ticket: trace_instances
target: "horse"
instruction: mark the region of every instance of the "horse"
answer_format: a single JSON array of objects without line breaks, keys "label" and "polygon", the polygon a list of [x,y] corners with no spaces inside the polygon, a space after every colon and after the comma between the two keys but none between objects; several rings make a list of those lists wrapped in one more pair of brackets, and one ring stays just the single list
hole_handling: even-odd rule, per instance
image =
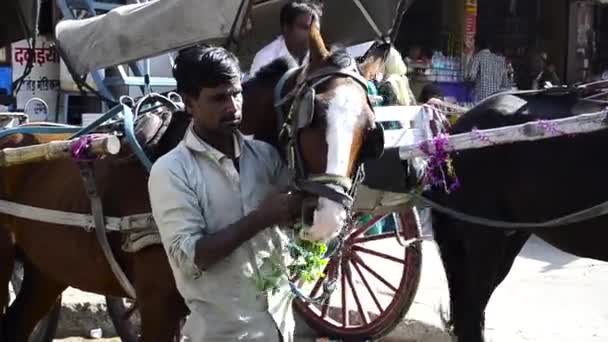
[{"label": "horse", "polygon": [[[549,139],[492,146],[481,149],[460,151],[452,154],[452,165],[461,186],[458,190],[448,193],[436,186],[424,194],[438,204],[467,214],[487,219],[519,223],[526,222],[546,222],[593,206],[607,200],[608,184],[605,175],[608,170],[608,160],[597,156],[608,140],[608,130],[572,136],[560,136]],[[509,273],[515,259],[530,236],[534,234],[560,250],[579,256],[608,261],[608,252],[605,247],[607,216],[595,217],[582,222],[549,228],[503,229],[472,224],[432,209],[432,226],[447,278],[450,298],[449,323],[452,332],[460,341],[482,342],[486,307],[493,292]],[[586,91],[576,90],[548,90],[534,94],[501,94],[493,96],[464,114],[449,130],[450,134],[470,132],[474,129],[490,129],[533,121],[554,119],[603,110],[603,105],[583,99]],[[556,129],[548,123],[546,129]]]},{"label": "horse", "polygon": [[[373,110],[367,99],[364,75],[374,75],[381,67],[388,48],[380,43],[370,50],[362,64],[358,65],[344,52],[328,52],[316,25],[311,32],[310,62],[289,76],[284,87],[284,94],[294,94],[282,106],[297,114],[284,117],[286,128],[293,119],[291,141],[299,150],[298,168],[304,171],[300,176],[326,174],[326,180],[294,179],[303,189],[318,199],[318,205],[313,207],[312,229],[318,236],[331,237],[342,227],[330,225],[337,223],[350,204],[332,204],[344,198],[346,189],[339,181],[353,177],[369,143],[373,142]],[[52,224],[0,214],[0,224],[10,238],[3,250],[0,280],[8,280],[16,255],[24,263],[24,278],[21,290],[2,318],[3,341],[25,342],[36,324],[49,309],[67,286],[109,296],[128,297],[127,292],[116,279],[94,235],[80,228]],[[124,235],[112,231],[108,236],[115,257],[134,287],[137,295],[136,301],[141,317],[141,339],[146,342],[171,341],[179,335],[180,321],[189,313],[177,289],[163,247],[158,244],[149,245],[135,252],[125,252],[121,247]],[[82,182],[77,163],[69,159],[29,164],[0,169],[2,184],[0,198],[31,206],[77,213],[91,213],[91,205]],[[120,217],[151,212],[147,189],[147,171],[134,155],[130,147],[122,145],[120,154],[93,161],[96,187],[106,216]],[[283,150],[285,141],[277,141],[279,117],[274,118],[275,106],[272,100],[275,86],[286,72],[287,63],[276,62],[244,85],[244,98],[242,132],[256,136]],[[156,145],[146,148],[148,156],[155,159],[172,149],[180,142],[192,118],[184,112],[174,112],[165,132]],[[0,140],[0,147],[15,147],[43,143],[51,140],[66,139],[67,135],[14,134]],[[315,92],[305,107],[302,103],[302,89]],[[368,155],[372,157],[382,151],[377,140]]]}]

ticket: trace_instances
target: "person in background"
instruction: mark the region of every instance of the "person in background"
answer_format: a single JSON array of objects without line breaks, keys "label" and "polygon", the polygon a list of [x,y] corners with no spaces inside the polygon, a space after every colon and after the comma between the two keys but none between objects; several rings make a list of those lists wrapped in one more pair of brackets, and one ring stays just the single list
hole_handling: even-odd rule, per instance
[{"label": "person in background", "polygon": [[408,69],[399,52],[392,46],[385,62],[384,73],[384,77],[378,89],[379,95],[383,96],[383,105],[396,105],[405,106],[414,105],[416,102],[412,92],[410,88],[409,81],[406,75]]},{"label": "person in background", "polygon": [[518,89],[525,90],[535,89],[535,81],[539,74],[543,71],[545,62],[543,57],[543,53],[539,51],[535,48],[532,47],[527,49],[526,55],[523,63],[521,63],[516,67],[515,74],[516,83]]},{"label": "person in background", "polygon": [[494,53],[488,41],[483,37],[477,40],[478,51],[471,60],[468,66],[466,74],[466,78],[474,83],[474,102],[480,102],[489,96],[501,91],[509,88],[508,73],[505,58]]},{"label": "person in background", "polygon": [[322,7],[318,2],[309,0],[292,0],[283,6],[280,13],[280,20],[281,34],[273,41],[260,50],[255,56],[249,71],[249,77],[253,77],[258,70],[278,58],[290,56],[300,65],[304,62],[308,52],[309,29],[313,19],[317,19],[320,24],[322,15]]},{"label": "person in background", "polygon": [[555,86],[559,86],[561,83],[558,76],[557,76],[555,64],[550,60],[546,58],[544,65],[543,71],[539,74],[535,81],[535,85],[534,89],[542,89]]}]

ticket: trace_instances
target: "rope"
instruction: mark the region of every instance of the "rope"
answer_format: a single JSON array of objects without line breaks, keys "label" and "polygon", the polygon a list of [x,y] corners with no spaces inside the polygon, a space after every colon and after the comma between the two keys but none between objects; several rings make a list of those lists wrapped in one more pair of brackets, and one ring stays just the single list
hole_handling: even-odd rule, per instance
[{"label": "rope", "polygon": [[581,222],[608,214],[608,201],[604,202],[592,207],[544,222],[510,222],[506,221],[489,219],[477,216],[470,215],[447,207],[439,204],[421,195],[413,193],[409,193],[415,204],[432,208],[432,209],[465,222],[488,227],[509,230],[527,230],[537,228],[554,228],[561,227]]}]

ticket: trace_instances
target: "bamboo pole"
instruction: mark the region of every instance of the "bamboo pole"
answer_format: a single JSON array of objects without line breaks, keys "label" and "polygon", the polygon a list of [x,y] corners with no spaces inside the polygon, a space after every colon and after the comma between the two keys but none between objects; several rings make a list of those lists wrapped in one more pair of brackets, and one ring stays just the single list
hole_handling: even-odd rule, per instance
[{"label": "bamboo pole", "polygon": [[[592,132],[608,128],[608,121],[607,112],[598,112],[596,113],[584,114],[572,117],[553,120],[544,120],[534,121],[518,125],[497,128],[484,130],[477,130],[470,132],[449,136],[443,150],[447,152],[480,148],[523,141],[532,141],[551,138],[566,135],[571,135]],[[401,146],[399,151],[400,159],[405,160],[420,157],[424,157],[436,151],[433,140],[427,140],[416,144]]]},{"label": "bamboo pole", "polygon": [[[78,138],[71,140],[60,140],[36,145],[12,148],[5,148],[0,151],[0,167],[6,167],[23,164],[44,161],[72,158],[72,147],[80,142]],[[111,135],[95,136],[92,139],[89,146],[86,150],[87,155],[93,156],[116,155],[120,149],[120,141],[118,137]]]}]

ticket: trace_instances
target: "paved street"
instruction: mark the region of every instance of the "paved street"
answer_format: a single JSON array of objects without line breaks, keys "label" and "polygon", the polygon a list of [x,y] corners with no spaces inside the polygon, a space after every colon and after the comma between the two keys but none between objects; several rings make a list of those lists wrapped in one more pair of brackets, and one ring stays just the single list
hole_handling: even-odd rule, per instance
[{"label": "paved street", "polygon": [[[605,290],[608,283],[608,263],[579,258],[561,252],[534,237],[527,244],[515,263],[511,273],[495,293],[488,307],[487,314],[486,333],[489,341],[496,342],[543,341],[560,342],[591,342],[608,341],[608,295]],[[434,326],[440,326],[440,321],[437,312],[440,305],[447,306],[447,291],[441,263],[434,242],[424,242],[423,274],[419,290],[414,304],[407,317],[409,319],[420,320]],[[420,341],[444,341],[448,339],[438,339],[437,334],[432,334],[437,339],[427,339],[431,336],[418,336]]]},{"label": "paved street", "polygon": [[[593,342],[608,341],[608,297],[604,290],[608,284],[608,263],[574,257],[559,251],[536,238],[529,241],[516,261],[513,269],[505,281],[494,294],[487,311],[487,332],[488,342],[518,342],[522,341],[551,342]],[[449,338],[441,330],[441,321],[438,313],[440,306],[447,307],[448,299],[445,278],[437,250],[434,242],[423,242],[423,271],[420,285],[415,301],[404,322],[397,327],[386,341],[395,342],[448,342]],[[392,263],[372,263],[372,267],[382,274],[392,273]],[[384,291],[378,290],[382,303],[389,299]],[[83,341],[80,339],[70,339],[66,341]]]}]

